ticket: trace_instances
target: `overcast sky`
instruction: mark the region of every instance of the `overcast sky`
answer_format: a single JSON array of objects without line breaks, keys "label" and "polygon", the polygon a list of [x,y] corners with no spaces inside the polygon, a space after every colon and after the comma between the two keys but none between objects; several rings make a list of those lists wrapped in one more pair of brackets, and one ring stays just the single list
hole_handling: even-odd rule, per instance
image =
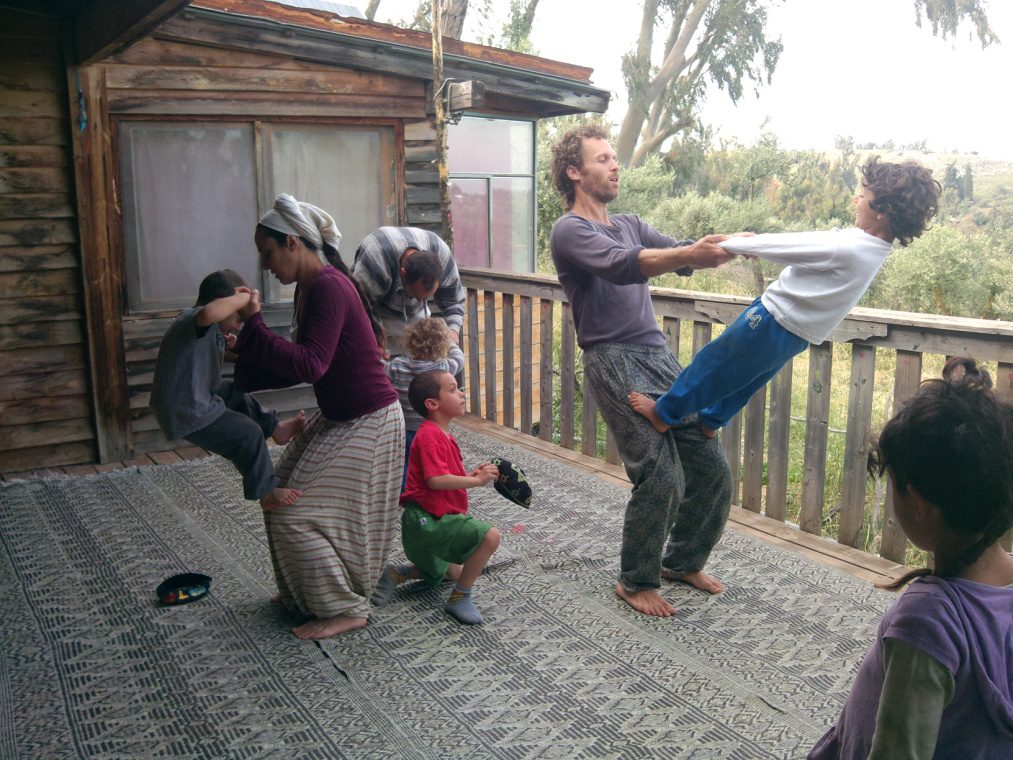
[{"label": "overcast sky", "polygon": [[[917,28],[912,0],[788,0],[770,11],[769,36],[780,36],[785,47],[771,84],[761,87],[759,99],[750,92],[734,106],[723,92],[712,93],[704,112],[705,121],[715,126],[721,136],[751,143],[759,136],[764,119],[786,148],[832,148],[836,135],[851,135],[858,143],[894,141],[897,145],[925,140],[931,150],[977,152],[982,156],[1013,161],[1011,82],[1013,78],[1013,1],[990,0],[990,24],[1002,42],[983,51],[976,39],[969,39],[969,25],[954,40],[933,37],[927,25]],[[618,123],[626,107],[619,61],[633,47],[639,27],[638,3],[606,0],[540,0],[532,36],[538,55],[594,68],[593,83],[615,93],[609,116]],[[415,0],[382,0],[378,20],[391,21],[411,15]],[[479,0],[472,0],[465,37],[473,40],[480,29]],[[508,7],[508,0],[492,0],[496,9]]]}]

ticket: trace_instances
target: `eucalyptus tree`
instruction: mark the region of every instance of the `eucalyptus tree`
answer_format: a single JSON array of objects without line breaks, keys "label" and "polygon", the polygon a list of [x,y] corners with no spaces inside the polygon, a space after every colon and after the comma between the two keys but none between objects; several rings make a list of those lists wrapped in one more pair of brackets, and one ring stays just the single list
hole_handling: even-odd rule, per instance
[{"label": "eucalyptus tree", "polygon": [[[771,81],[783,48],[780,37],[773,37],[768,25],[768,11],[785,0],[642,0],[640,31],[634,48],[623,57],[622,65],[628,100],[615,148],[621,164],[639,166],[648,155],[659,151],[667,140],[697,127],[699,103],[708,86],[715,85],[726,92],[733,102],[739,101],[747,87],[755,88]],[[917,26],[927,20],[933,34],[945,38],[956,35],[967,21],[984,47],[999,41],[987,20],[988,0],[913,0]],[[653,62],[658,51],[660,63]]]}]

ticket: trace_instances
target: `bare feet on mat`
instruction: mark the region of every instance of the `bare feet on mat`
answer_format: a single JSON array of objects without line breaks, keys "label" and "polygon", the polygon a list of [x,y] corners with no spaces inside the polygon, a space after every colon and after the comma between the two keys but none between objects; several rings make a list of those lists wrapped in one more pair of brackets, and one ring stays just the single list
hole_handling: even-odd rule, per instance
[{"label": "bare feet on mat", "polygon": [[628,395],[628,400],[634,410],[646,418],[659,433],[663,433],[667,431],[670,426],[658,418],[655,409],[656,405],[656,401],[638,392],[633,392]]},{"label": "bare feet on mat", "polygon": [[282,445],[286,444],[296,435],[306,427],[307,421],[304,410],[300,410],[298,415],[278,423],[272,432],[271,436],[277,444]]},{"label": "bare feet on mat", "polygon": [[709,439],[714,439],[717,433],[717,430],[701,424],[701,429],[704,436]]},{"label": "bare feet on mat", "polygon": [[302,493],[299,489],[293,489],[276,487],[267,495],[260,499],[260,504],[263,510],[267,511],[281,506],[285,506],[293,504],[301,497]]},{"label": "bare feet on mat", "polygon": [[717,579],[702,571],[678,575],[668,570],[662,570],[661,577],[666,580],[682,582],[709,594],[718,594],[725,591],[724,585]]},{"label": "bare feet on mat", "polygon": [[654,589],[645,589],[635,592],[628,591],[621,583],[617,583],[615,589],[616,595],[637,611],[652,616],[667,617],[675,614],[676,609]]},{"label": "bare feet on mat", "polygon": [[351,617],[343,615],[322,619],[315,619],[292,629],[293,634],[297,637],[304,640],[319,640],[329,638],[367,625],[368,619],[364,617]]}]

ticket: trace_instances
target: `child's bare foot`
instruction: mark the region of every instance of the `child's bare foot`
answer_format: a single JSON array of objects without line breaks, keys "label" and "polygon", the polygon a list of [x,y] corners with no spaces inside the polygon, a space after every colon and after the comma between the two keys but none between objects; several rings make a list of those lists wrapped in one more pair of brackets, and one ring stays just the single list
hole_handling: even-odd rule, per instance
[{"label": "child's bare foot", "polygon": [[661,573],[661,577],[666,580],[682,582],[709,594],[718,594],[724,592],[725,588],[719,580],[702,571],[693,572],[682,575],[678,575],[669,570],[663,569]]},{"label": "child's bare foot", "polygon": [[273,431],[271,436],[277,444],[282,445],[286,444],[297,434],[305,428],[307,421],[304,410],[300,410],[298,415],[278,423]]},{"label": "child's bare foot", "polygon": [[716,429],[708,427],[708,426],[701,424],[701,430],[703,434],[706,438],[711,439],[715,438],[717,431]]},{"label": "child's bare foot", "polygon": [[368,619],[364,617],[351,617],[344,615],[339,615],[334,617],[322,619],[315,619],[296,627],[291,630],[296,637],[305,640],[319,640],[329,638],[345,632],[367,626]]},{"label": "child's bare foot", "polygon": [[635,592],[628,591],[621,583],[616,583],[615,594],[637,611],[649,615],[663,617],[673,616],[677,610],[654,589],[645,589]]},{"label": "child's bare foot", "polygon": [[267,511],[281,506],[285,506],[293,504],[301,497],[302,493],[300,489],[293,489],[276,487],[267,495],[260,499],[260,504],[263,510]]},{"label": "child's bare foot", "polygon": [[667,431],[670,426],[659,419],[655,411],[656,401],[638,392],[633,392],[628,395],[628,400],[635,411],[645,417],[659,433],[663,433]]}]

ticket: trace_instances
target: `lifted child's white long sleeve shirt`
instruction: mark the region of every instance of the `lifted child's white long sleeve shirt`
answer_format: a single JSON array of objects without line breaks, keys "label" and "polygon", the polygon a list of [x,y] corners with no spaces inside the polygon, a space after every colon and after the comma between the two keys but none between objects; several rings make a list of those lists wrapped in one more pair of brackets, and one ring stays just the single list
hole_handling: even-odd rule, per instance
[{"label": "lifted child's white long sleeve shirt", "polygon": [[892,248],[891,244],[858,228],[836,229],[827,231],[764,234],[753,237],[732,237],[720,244],[726,250],[739,254],[748,254],[788,266],[760,297],[763,305],[782,327],[815,345],[824,342],[866,292]]}]

